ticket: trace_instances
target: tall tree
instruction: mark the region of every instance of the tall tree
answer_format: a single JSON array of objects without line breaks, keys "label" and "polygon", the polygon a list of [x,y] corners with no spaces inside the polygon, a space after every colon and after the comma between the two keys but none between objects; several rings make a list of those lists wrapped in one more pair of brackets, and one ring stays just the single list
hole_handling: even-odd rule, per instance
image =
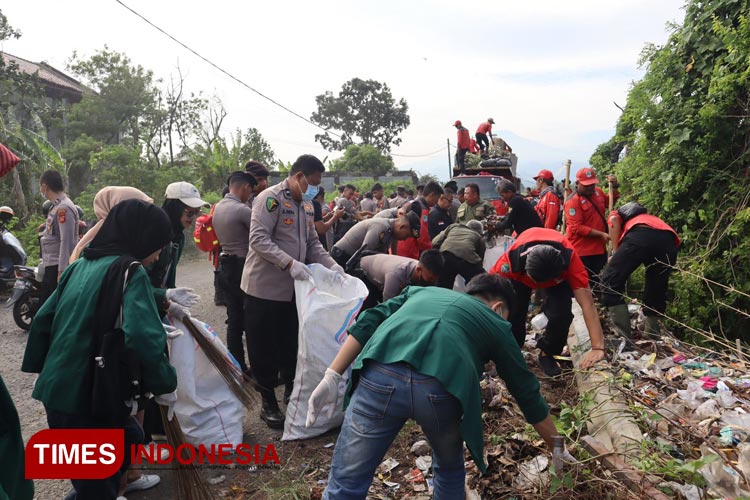
[{"label": "tall tree", "polygon": [[750,306],[747,296],[731,290],[750,291],[750,238],[750,144],[750,0],[691,0],[687,3],[684,23],[673,26],[668,42],[662,47],[650,45],[644,49],[642,61],[647,67],[644,78],[633,86],[613,138],[598,147],[590,162],[603,173],[614,170],[622,180],[625,201],[636,199],[673,226],[682,235],[683,243],[678,266],[684,270],[674,274],[672,288],[675,298],[667,313],[690,328],[673,325],[684,331],[707,330],[749,340],[750,322],[745,312]]},{"label": "tall tree", "polygon": [[352,144],[347,147],[343,156],[340,158],[331,162],[330,167],[331,171],[361,173],[376,175],[381,175],[387,172],[395,170],[395,166],[390,156],[382,154],[376,147],[369,145],[361,145]]},{"label": "tall tree", "polygon": [[350,144],[370,145],[385,153],[389,153],[392,146],[401,144],[401,139],[397,137],[410,123],[407,102],[402,98],[397,102],[393,97],[390,89],[386,84],[373,80],[365,80],[354,78],[344,84],[339,94],[335,96],[329,91],[316,97],[317,111],[312,114],[311,120],[322,127],[332,131],[316,135],[314,139],[329,151],[338,151],[346,149]]}]

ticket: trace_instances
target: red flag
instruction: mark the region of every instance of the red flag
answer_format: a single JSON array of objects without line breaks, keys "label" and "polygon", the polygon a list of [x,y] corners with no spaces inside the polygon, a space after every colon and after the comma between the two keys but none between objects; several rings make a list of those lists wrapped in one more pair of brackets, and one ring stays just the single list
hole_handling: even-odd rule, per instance
[{"label": "red flag", "polygon": [[6,147],[2,144],[0,144],[0,177],[4,176],[8,173],[20,162],[20,158],[18,157]]}]

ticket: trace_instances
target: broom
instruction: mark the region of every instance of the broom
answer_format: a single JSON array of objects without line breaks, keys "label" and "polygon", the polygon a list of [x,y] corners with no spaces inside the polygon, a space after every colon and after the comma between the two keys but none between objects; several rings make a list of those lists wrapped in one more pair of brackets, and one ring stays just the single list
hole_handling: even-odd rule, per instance
[{"label": "broom", "polygon": [[226,382],[229,388],[245,407],[252,410],[257,408],[259,400],[258,393],[250,388],[251,387],[243,382],[248,381],[254,385],[252,381],[238,368],[229,359],[219,348],[202,333],[194,323],[192,318],[186,318],[184,324],[212,364]]},{"label": "broom", "polygon": [[[195,464],[191,463],[184,464],[174,458],[174,462],[177,468],[175,486],[175,498],[183,500],[212,500],[214,497]],[[179,446],[187,443],[177,418],[173,415],[172,421],[168,420],[168,410],[166,407],[159,405],[162,420],[168,442],[176,454]]]}]

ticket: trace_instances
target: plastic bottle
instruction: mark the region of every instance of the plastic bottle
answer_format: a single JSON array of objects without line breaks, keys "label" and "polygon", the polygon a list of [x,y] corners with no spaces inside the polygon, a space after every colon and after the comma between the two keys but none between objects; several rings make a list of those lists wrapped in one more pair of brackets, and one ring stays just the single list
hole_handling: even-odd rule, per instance
[{"label": "plastic bottle", "polygon": [[564,466],[564,438],[561,436],[553,436],[552,441],[553,441],[552,460],[553,465],[555,473],[559,478],[563,474]]},{"label": "plastic bottle", "polygon": [[542,330],[547,326],[548,322],[548,317],[544,313],[540,313],[533,317],[531,321],[532,327],[536,330]]}]

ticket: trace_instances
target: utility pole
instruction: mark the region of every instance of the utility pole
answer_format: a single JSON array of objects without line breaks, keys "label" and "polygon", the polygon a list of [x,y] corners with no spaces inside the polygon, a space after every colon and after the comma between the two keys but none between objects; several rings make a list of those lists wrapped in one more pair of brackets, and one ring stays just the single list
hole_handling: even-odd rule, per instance
[{"label": "utility pole", "polygon": [[450,139],[448,138],[446,139],[448,156],[449,174],[448,179],[452,179],[452,171],[451,156],[450,149],[451,151],[450,144]]}]

